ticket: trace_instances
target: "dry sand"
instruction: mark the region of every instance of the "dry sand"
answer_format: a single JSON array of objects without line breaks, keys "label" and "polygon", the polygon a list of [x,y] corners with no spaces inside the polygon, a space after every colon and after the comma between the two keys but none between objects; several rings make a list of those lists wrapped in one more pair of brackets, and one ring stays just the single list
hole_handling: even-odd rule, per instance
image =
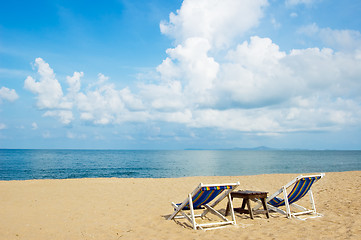
[{"label": "dry sand", "polygon": [[[194,177],[163,179],[81,179],[59,180],[0,181],[0,240],[23,239],[100,239],[104,240],[131,239],[273,239],[361,239],[361,217],[359,213],[361,206],[361,171],[326,173],[325,177],[313,186],[317,210],[325,216],[304,221],[287,219],[282,215],[275,213],[271,213],[271,218],[267,219],[264,214],[257,215],[253,221],[248,215],[236,213],[237,225],[210,231],[193,230],[189,225],[184,222],[167,221],[166,217],[173,212],[170,201],[182,202],[188,193],[192,191],[200,182],[207,183],[241,182],[240,189],[260,190],[272,193],[299,174],[288,174],[222,177]],[[225,200],[217,207],[223,211],[226,205]],[[235,199],[234,204],[241,205],[241,199]]]}]

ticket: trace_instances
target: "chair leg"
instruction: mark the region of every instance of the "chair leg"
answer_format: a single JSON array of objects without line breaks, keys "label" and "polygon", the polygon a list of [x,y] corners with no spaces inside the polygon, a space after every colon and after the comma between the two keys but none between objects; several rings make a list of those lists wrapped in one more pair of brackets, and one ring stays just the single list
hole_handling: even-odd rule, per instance
[{"label": "chair leg", "polygon": [[288,200],[287,192],[285,187],[283,187],[283,191],[285,204],[287,214],[287,218],[291,218],[291,212]]},{"label": "chair leg", "polygon": [[193,205],[192,198],[191,194],[189,194],[189,205],[191,214],[191,218],[194,231],[195,230],[197,229],[197,228],[195,220]]},{"label": "chair leg", "polygon": [[225,216],[228,216],[230,211],[233,207],[232,200],[233,202],[233,197],[230,197],[228,194],[228,201],[226,209]]},{"label": "chair leg", "polygon": [[232,199],[231,194],[228,194],[228,203],[227,207],[229,206],[230,208],[232,220],[234,223],[235,225],[236,221],[233,207],[233,197]]},{"label": "chair leg", "polygon": [[[219,203],[233,191],[233,189],[227,189],[229,190],[225,192],[220,195],[220,196],[209,206],[213,208]],[[209,210],[207,208],[202,214],[201,218],[202,216],[202,218],[207,214]]]},{"label": "chair leg", "polygon": [[309,191],[310,200],[313,212],[316,214],[316,209],[313,195],[312,190],[311,188]]}]

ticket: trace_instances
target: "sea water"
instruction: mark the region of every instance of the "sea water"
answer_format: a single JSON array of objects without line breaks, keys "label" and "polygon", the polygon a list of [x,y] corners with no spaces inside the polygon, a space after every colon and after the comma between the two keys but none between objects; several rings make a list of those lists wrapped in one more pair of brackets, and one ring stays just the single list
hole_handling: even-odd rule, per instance
[{"label": "sea water", "polygon": [[43,150],[14,150],[0,149],[0,180],[56,179],[81,178],[108,178],[112,177],[127,178],[169,178],[189,176],[233,176],[278,173],[295,173],[328,172],[361,170],[361,151],[301,151],[279,150],[248,151],[238,150],[181,150],[177,151],[157,150]]}]

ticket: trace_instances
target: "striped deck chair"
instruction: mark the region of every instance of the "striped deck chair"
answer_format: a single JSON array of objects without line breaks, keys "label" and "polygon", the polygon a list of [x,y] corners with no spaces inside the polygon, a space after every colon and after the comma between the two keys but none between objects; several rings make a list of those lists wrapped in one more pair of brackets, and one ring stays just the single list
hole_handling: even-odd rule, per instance
[{"label": "striped deck chair", "polygon": [[[311,188],[313,184],[323,177],[324,177],[325,173],[321,173],[317,175],[302,176],[302,174],[284,186],[272,195],[268,197],[266,201],[269,209],[278,212],[287,216],[288,219],[292,217],[303,220],[314,217],[319,217],[323,215],[317,213]],[[308,192],[310,199],[311,210],[304,207],[296,204],[297,201],[304,197]],[[300,218],[296,216],[310,214],[312,215],[304,218]],[[292,187],[293,186],[292,190],[287,195],[287,189]],[[285,205],[286,211],[281,209],[281,207]],[[283,198],[277,197],[283,193]],[[255,210],[260,207],[260,205],[255,207]]]},{"label": "striped deck chair", "polygon": [[[183,218],[187,219],[191,223],[194,230],[200,229],[202,230],[206,230],[219,228],[229,224],[236,224],[235,216],[234,215],[232,202],[230,197],[230,193],[237,187],[241,184],[238,181],[237,183],[225,184],[204,184],[200,183],[196,189],[191,193],[188,196],[182,203],[178,204],[172,203],[175,211],[169,216],[168,220]],[[232,220],[228,220],[223,214],[213,208],[226,197],[228,197],[228,203],[230,207]],[[223,220],[222,222],[197,223],[195,218],[198,217],[204,218],[209,211]],[[198,209],[203,209],[203,213],[196,215],[194,212]],[[190,210],[190,214],[185,212],[186,210]],[[181,214],[181,217],[176,215]]]}]

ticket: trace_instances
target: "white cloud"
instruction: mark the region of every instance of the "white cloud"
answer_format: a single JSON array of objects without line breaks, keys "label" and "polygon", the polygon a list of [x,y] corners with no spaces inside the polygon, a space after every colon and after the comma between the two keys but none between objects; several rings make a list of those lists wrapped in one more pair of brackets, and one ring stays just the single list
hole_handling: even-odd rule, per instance
[{"label": "white cloud", "polygon": [[[243,131],[278,134],[276,132],[319,131],[337,129],[340,125],[354,124],[359,121],[361,107],[355,99],[361,90],[361,84],[359,80],[361,76],[360,61],[357,57],[357,52],[352,55],[334,51],[328,48],[320,49],[316,48],[293,50],[288,54],[279,50],[279,46],[270,39],[255,36],[239,45],[234,50],[230,49],[225,57],[227,61],[220,63],[208,55],[209,49],[188,58],[187,45],[181,47],[177,46],[173,51],[167,51],[169,57],[157,68],[164,82],[177,84],[177,91],[171,91],[170,97],[164,98],[165,94],[153,94],[157,99],[168,103],[178,99],[179,104],[172,112],[180,112],[184,109],[190,109],[190,114],[183,118],[168,118],[163,114],[163,120],[172,122],[176,119],[193,127],[211,127],[233,129]],[[203,91],[199,92],[206,101],[202,102],[190,94],[190,88],[186,88],[190,83],[205,87]],[[201,76],[197,76],[197,71],[191,72],[198,66],[202,66],[202,73],[212,73],[204,84]],[[349,108],[341,108],[340,102],[348,103]],[[212,59],[213,64],[205,64],[207,59]],[[157,85],[151,87],[157,90]]]},{"label": "white cloud", "polygon": [[315,23],[301,27],[298,31],[298,33],[307,35],[312,38],[317,38],[321,40],[326,46],[331,47],[338,50],[345,51],[353,51],[356,49],[361,49],[361,32],[354,30],[336,30],[329,28],[319,28],[317,24]]},{"label": "white cloud", "polygon": [[[287,65],[292,68],[296,76],[304,83],[306,88],[309,91],[326,94],[335,97],[342,97],[353,98],[358,96],[360,89],[360,83],[361,71],[360,67],[361,62],[360,59],[355,59],[355,54],[347,54],[339,52],[335,52],[331,49],[325,48],[321,50],[317,48],[308,48],[310,49],[293,50],[288,57]],[[307,94],[305,91],[303,94]]]},{"label": "white cloud", "polygon": [[243,35],[247,31],[258,24],[259,20],[263,15],[262,9],[269,4],[267,0],[245,0],[241,1],[227,0],[200,0],[196,1],[188,0],[184,0],[180,9],[175,13],[171,13],[169,17],[169,22],[162,22],[160,25],[161,32],[174,38],[178,44],[184,42],[186,39],[196,37],[207,39],[212,46],[221,47],[228,46],[236,38]]},{"label": "white cloud", "polygon": [[[278,133],[282,133],[306,131],[333,131],[344,125],[360,124],[361,109],[357,102],[350,100],[345,100],[340,98],[335,100],[325,99],[319,99],[315,102],[315,97],[311,97],[306,99],[300,99],[298,100],[308,101],[312,103],[309,107],[302,107],[295,105],[288,105],[276,107],[270,107],[247,109],[233,109],[219,110],[211,109],[193,111],[194,118],[189,125],[193,127],[215,127],[221,129],[227,129],[260,134],[270,133],[274,135]],[[292,100],[296,101],[297,97]]]},{"label": "white cloud", "polygon": [[12,102],[18,99],[19,98],[15,90],[14,89],[10,89],[5,87],[1,87],[0,90],[0,103],[3,101],[1,101],[2,99]]},{"label": "white cloud", "polygon": [[[114,85],[110,84],[105,84],[94,90],[85,92],[86,93],[80,92],[77,97],[76,102],[77,108],[80,113],[83,120],[91,121],[96,124],[102,124],[100,125],[119,123],[129,121],[144,121],[147,119],[147,115],[140,111],[138,111],[144,108],[141,100],[131,93],[129,89],[127,88],[120,90],[115,89]],[[99,78],[103,78],[100,74]]]},{"label": "white cloud", "polygon": [[185,104],[183,96],[182,87],[181,83],[178,81],[170,81],[166,83],[156,84],[144,84],[140,85],[140,95],[144,100],[145,103],[147,103],[148,107],[157,111],[176,111],[185,107]]},{"label": "white cloud", "polygon": [[30,76],[27,77],[24,84],[25,89],[29,90],[35,94],[37,94],[37,106],[41,109],[64,108],[71,108],[67,104],[63,104],[63,92],[60,84],[56,78],[53,71],[48,64],[44,60],[40,58],[35,58],[35,67],[38,67],[38,72],[40,76],[40,80],[36,81],[35,79]]},{"label": "white cloud", "polygon": [[73,76],[72,77],[68,76],[65,78],[67,78],[67,82],[69,86],[68,91],[68,95],[72,96],[73,97],[80,91],[81,85],[81,79],[84,75],[84,73],[82,72],[74,72]]},{"label": "white cloud", "polygon": [[6,129],[7,127],[4,123],[0,123],[0,130]]},{"label": "white cloud", "polygon": [[279,47],[267,38],[252,37],[249,43],[246,41],[237,46],[236,50],[229,52],[227,58],[230,61],[222,64],[217,84],[216,90],[219,97],[218,101],[218,105],[222,108],[229,106],[238,107],[258,107],[278,103],[288,98],[292,92],[286,90],[295,84],[291,75],[291,70],[284,66],[280,61],[286,57],[285,53],[279,51]]},{"label": "white cloud", "polygon": [[133,94],[131,92],[129,88],[127,87],[119,91],[121,98],[127,109],[137,111],[144,110],[145,108],[143,103],[142,100]]},{"label": "white cloud", "polygon": [[[176,14],[171,14],[169,22],[161,23],[161,32],[176,39],[177,46],[166,50],[167,58],[156,68],[157,76],[151,84],[146,82],[140,83],[137,89],[124,88],[118,90],[108,77],[100,73],[96,82],[82,88],[81,81],[85,74],[76,71],[72,77],[67,77],[67,93],[63,94],[62,89],[49,65],[41,59],[35,60],[41,77],[39,83],[30,77],[25,82],[25,86],[37,95],[38,107],[47,111],[43,115],[55,117],[65,124],[78,120],[103,125],[130,122],[167,122],[178,123],[195,128],[214,128],[236,130],[260,135],[275,136],[281,133],[304,131],[331,131],[350,125],[361,123],[361,107],[360,103],[361,81],[361,51],[358,44],[359,32],[347,30],[320,29],[316,24],[309,25],[299,31],[305,34],[315,34],[325,42],[332,40],[327,48],[292,49],[289,53],[281,51],[279,46],[270,39],[254,36],[237,44],[238,38],[257,24],[262,15],[262,8],[267,5],[267,1],[204,1],[191,1],[185,0]],[[289,4],[309,4],[313,1],[288,1]],[[70,133],[67,137],[76,137]]]},{"label": "white cloud", "polygon": [[[47,116],[56,117],[64,124],[69,124],[73,118],[71,110],[73,106],[73,102],[69,101],[68,97],[64,97],[63,91],[61,85],[57,79],[55,78],[55,74],[52,68],[41,58],[36,58],[34,66],[38,68],[38,73],[40,77],[40,81],[36,81],[33,77],[29,76],[26,79],[24,83],[24,88],[36,94],[37,94],[37,104],[38,108],[43,110],[47,110],[43,116]],[[72,78],[68,77],[67,79],[70,86],[69,90],[70,94],[74,94],[74,91],[77,91],[77,78],[79,78],[83,75],[75,72]]]},{"label": "white cloud", "polygon": [[156,120],[161,121],[178,123],[187,124],[191,124],[193,120],[193,112],[188,109],[183,110],[170,112],[159,112],[153,113],[152,118],[152,120]]},{"label": "white cloud", "polygon": [[[158,99],[152,103],[160,108],[175,107],[182,107],[191,104],[206,105],[213,100],[210,91],[213,87],[213,83],[217,76],[219,65],[213,58],[208,56],[208,52],[211,47],[207,39],[201,38],[190,38],[185,41],[184,45],[179,45],[175,48],[166,50],[169,57],[160,64],[157,69],[161,76],[163,83],[158,91],[162,89],[165,91],[171,90],[169,95],[168,93],[169,100],[163,99]],[[149,87],[155,88],[153,85]]]},{"label": "white cloud", "polygon": [[322,28],[319,33],[320,37],[323,41],[325,43],[329,46],[339,49],[339,48],[343,50],[351,50],[351,51],[357,48],[361,48],[361,34],[359,31],[351,30],[333,30],[329,28]]},{"label": "white cloud", "polygon": [[38,57],[35,61],[35,65],[38,69],[40,80],[36,81],[30,76],[26,79],[24,84],[25,88],[37,95],[37,105],[39,109],[46,110],[43,116],[48,117],[54,117],[64,124],[70,124],[74,119],[74,111],[78,111],[81,119],[102,125],[107,124],[120,123],[126,121],[145,121],[148,117],[146,114],[138,110],[144,109],[143,102],[129,91],[128,87],[121,90],[116,90],[113,84],[107,84],[109,77],[99,73],[97,82],[89,85],[86,91],[81,91],[81,79],[85,74],[82,72],[74,72],[73,76],[66,78],[68,83],[67,94],[64,95],[61,84],[55,77],[54,70],[42,59]]},{"label": "white cloud", "polygon": [[311,36],[317,34],[319,32],[319,28],[316,23],[312,23],[314,24],[310,24],[302,27],[298,30],[298,33],[305,34],[309,36]]},{"label": "white cloud", "polygon": [[71,123],[74,118],[73,115],[72,111],[68,110],[49,110],[44,113],[43,116],[48,117],[56,117],[62,124],[66,124],[66,125]]}]

